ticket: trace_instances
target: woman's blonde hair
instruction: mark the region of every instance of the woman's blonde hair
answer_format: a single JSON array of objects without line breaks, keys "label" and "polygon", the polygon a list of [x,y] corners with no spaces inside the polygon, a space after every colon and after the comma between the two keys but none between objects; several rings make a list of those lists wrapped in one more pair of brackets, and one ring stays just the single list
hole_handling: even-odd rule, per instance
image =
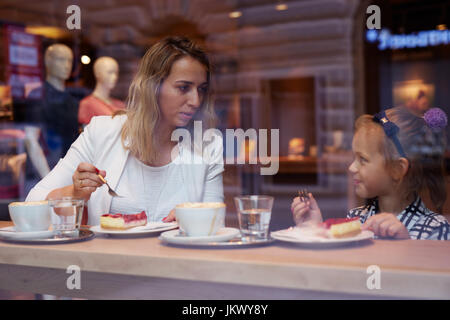
[{"label": "woman's blonde hair", "polygon": [[[446,138],[443,130],[437,132],[430,129],[423,118],[415,115],[402,106],[385,110],[387,118],[398,126],[399,130],[397,136],[400,143],[405,153],[410,166],[404,178],[406,189],[406,197],[416,196],[427,189],[431,199],[440,214],[441,212],[446,199],[444,152],[445,154]],[[374,121],[372,115],[362,115],[355,121],[355,132],[362,128],[375,127],[383,133],[382,143],[379,147],[381,152],[384,156],[386,163],[386,167],[389,171],[393,166],[395,161],[401,157],[395,145],[392,141],[384,132],[382,126]]]},{"label": "woman's blonde hair", "polygon": [[161,111],[158,102],[158,97],[162,83],[168,76],[174,63],[184,57],[190,57],[200,62],[206,69],[208,87],[203,99],[201,106],[186,128],[192,132],[193,121],[201,120],[204,129],[213,128],[216,122],[216,118],[212,101],[211,76],[211,65],[208,57],[204,50],[188,38],[182,37],[169,37],[161,40],[149,48],[140,62],[137,72],[129,88],[126,111],[120,111],[114,114],[127,114],[127,119],[122,128],[121,135],[124,148],[129,149],[131,154],[145,163],[153,163],[156,159],[158,154],[155,130],[161,121]]}]

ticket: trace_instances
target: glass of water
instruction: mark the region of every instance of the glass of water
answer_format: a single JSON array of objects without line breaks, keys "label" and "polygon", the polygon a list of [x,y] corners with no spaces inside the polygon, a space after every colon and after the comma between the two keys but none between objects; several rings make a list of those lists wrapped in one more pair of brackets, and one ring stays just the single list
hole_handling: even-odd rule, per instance
[{"label": "glass of water", "polygon": [[243,238],[248,240],[257,239],[267,239],[272,209],[274,198],[270,196],[258,195],[251,195],[247,196],[242,196],[234,197],[235,204],[237,209],[240,232]]},{"label": "glass of water", "polygon": [[51,216],[52,224],[55,235],[63,237],[74,237],[78,236],[81,223],[84,205],[84,200],[71,198],[72,197],[64,197],[61,199],[49,200],[49,205],[51,209]]}]

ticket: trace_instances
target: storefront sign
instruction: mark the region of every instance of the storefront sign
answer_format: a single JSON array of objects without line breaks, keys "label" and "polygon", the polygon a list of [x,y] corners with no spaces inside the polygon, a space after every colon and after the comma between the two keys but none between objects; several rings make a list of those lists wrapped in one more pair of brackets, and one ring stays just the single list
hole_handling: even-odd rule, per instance
[{"label": "storefront sign", "polygon": [[[11,87],[11,93],[14,98],[25,98],[32,89],[41,85],[43,80],[42,64],[41,43],[40,37],[35,35],[26,33],[24,28],[14,26],[6,25],[4,42],[6,50],[6,74],[7,82]],[[41,98],[39,95],[32,98]]]},{"label": "storefront sign", "polygon": [[439,30],[421,31],[416,33],[399,35],[391,34],[389,30],[385,29],[380,30],[368,30],[366,33],[366,41],[373,43],[378,42],[378,50],[384,50],[389,49],[393,50],[400,49],[417,48],[450,44],[450,30]]},{"label": "storefront sign", "polygon": [[38,57],[39,59],[37,48],[33,47],[14,45],[11,44],[9,47],[9,60],[11,64],[16,65],[20,65],[34,67],[38,67]]}]

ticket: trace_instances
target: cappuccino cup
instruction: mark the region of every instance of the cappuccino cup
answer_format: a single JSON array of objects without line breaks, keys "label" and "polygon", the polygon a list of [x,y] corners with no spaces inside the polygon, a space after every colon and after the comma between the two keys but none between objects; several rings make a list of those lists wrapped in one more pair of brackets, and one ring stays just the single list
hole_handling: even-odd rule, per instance
[{"label": "cappuccino cup", "polygon": [[46,231],[48,230],[51,224],[51,214],[49,208],[48,201],[34,201],[32,202],[13,202],[8,205],[10,216],[15,226],[15,230],[19,232]]},{"label": "cappuccino cup", "polygon": [[180,230],[180,234],[193,237],[204,236],[211,236],[216,234],[220,228],[223,228],[225,224],[226,207],[224,203],[208,202],[201,203],[201,202],[188,202],[177,205],[175,209],[175,214]]}]

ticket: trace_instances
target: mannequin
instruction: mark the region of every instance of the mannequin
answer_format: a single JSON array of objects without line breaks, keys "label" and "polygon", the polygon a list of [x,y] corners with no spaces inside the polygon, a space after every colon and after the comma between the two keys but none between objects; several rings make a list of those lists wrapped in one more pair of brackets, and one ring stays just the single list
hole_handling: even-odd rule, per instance
[{"label": "mannequin", "polygon": [[69,77],[71,72],[73,60],[73,55],[71,49],[65,45],[61,44],[55,44],[48,47],[45,53],[46,80],[49,83],[55,88],[60,91],[65,91],[65,82]]},{"label": "mannequin", "polygon": [[42,131],[49,149],[48,162],[50,169],[62,158],[78,136],[79,132],[78,123],[78,102],[66,89],[65,82],[70,76],[72,68],[73,58],[72,50],[67,46],[63,44],[53,44],[46,49],[44,59],[46,71],[46,81],[42,87],[34,89],[29,95],[33,98],[35,90],[41,90],[43,98],[32,105],[31,113],[34,117],[28,122],[35,123],[40,127]]},{"label": "mannequin", "polygon": [[125,108],[125,104],[121,101],[113,98],[110,95],[111,90],[115,87],[118,78],[119,68],[118,63],[113,58],[104,56],[97,59],[94,64],[94,75],[96,79],[96,86],[92,94],[85,98],[81,101],[78,116],[78,120],[80,124],[87,125],[93,116],[106,115],[111,115],[116,111]]}]

